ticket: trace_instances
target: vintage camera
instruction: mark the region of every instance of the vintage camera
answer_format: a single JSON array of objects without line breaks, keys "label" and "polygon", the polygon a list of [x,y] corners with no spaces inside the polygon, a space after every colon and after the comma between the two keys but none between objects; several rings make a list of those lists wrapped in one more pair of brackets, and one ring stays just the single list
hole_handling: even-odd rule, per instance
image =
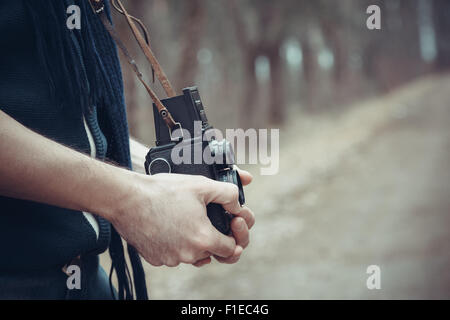
[{"label": "vintage camera", "polygon": [[[162,173],[202,175],[215,180],[232,183],[239,187],[239,203],[243,206],[245,199],[242,185],[238,172],[233,167],[235,157],[230,143],[225,140],[218,141],[214,137],[206,138],[213,128],[209,125],[197,87],[183,88],[183,95],[172,97],[161,101],[177,123],[178,128],[171,133],[167,127],[154,104],[154,117],[156,136],[156,146],[150,149],[146,157],[145,167],[146,173],[151,175]],[[222,233],[229,234],[232,215],[225,211],[221,205],[210,202],[207,206],[207,214],[212,224]],[[177,155],[177,159],[172,158],[173,153]],[[185,160],[180,163],[180,158]]]}]

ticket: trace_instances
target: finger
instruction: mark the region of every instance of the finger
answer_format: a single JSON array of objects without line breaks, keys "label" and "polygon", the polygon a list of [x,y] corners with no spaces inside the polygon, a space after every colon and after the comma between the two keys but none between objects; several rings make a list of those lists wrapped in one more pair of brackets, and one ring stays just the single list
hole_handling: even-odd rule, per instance
[{"label": "finger", "polygon": [[238,201],[239,195],[237,186],[231,183],[223,182],[216,181],[211,179],[208,179],[207,191],[205,195],[205,200],[206,204],[211,203],[211,202],[221,204],[226,211],[233,214],[237,214],[242,209]]},{"label": "finger", "polygon": [[247,207],[243,206],[240,211],[236,216],[242,217],[245,221],[249,230],[252,228],[255,222],[255,216],[253,212]]},{"label": "finger", "polygon": [[203,252],[198,254],[195,258],[195,263],[196,263],[200,261],[204,260],[208,258],[212,255],[210,252],[206,251]]},{"label": "finger", "polygon": [[240,217],[237,217],[232,220],[231,225],[231,229],[235,240],[237,245],[240,246],[245,249],[248,246],[249,242],[249,233],[247,225],[244,219]]},{"label": "finger", "polygon": [[212,260],[211,257],[208,257],[204,259],[198,261],[193,264],[196,267],[201,267],[207,264],[210,264]]},{"label": "finger", "polygon": [[236,246],[236,242],[234,238],[230,236],[225,236],[212,226],[211,227],[212,230],[211,235],[211,239],[207,242],[211,244],[207,250],[212,254],[225,258],[232,256],[235,251]]},{"label": "finger", "polygon": [[237,170],[241,179],[242,185],[245,186],[251,183],[253,179],[253,177],[248,171],[240,169],[240,168],[235,165],[234,168],[236,170]]},{"label": "finger", "polygon": [[234,251],[233,255],[227,258],[223,258],[218,256],[214,256],[214,257],[218,262],[228,264],[232,264],[238,262],[243,251],[243,248],[240,246],[236,246],[235,253]]}]

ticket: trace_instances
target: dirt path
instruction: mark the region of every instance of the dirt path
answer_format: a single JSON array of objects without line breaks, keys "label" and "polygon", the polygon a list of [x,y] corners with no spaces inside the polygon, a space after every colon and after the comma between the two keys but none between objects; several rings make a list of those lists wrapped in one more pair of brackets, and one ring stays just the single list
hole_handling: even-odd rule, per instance
[{"label": "dirt path", "polygon": [[[255,185],[246,192],[249,204],[257,214],[257,223],[252,233],[252,243],[238,265],[231,266],[215,264],[199,269],[189,266],[180,266],[176,268],[154,268],[147,265],[151,289],[150,294],[155,299],[213,299],[232,298],[241,299],[377,298],[450,298],[450,77],[424,79],[389,96],[362,104],[339,117],[302,120],[293,130],[281,132],[282,147],[281,174],[271,177],[256,177]],[[366,267],[374,264],[381,267],[381,290],[367,290],[366,285]]]}]

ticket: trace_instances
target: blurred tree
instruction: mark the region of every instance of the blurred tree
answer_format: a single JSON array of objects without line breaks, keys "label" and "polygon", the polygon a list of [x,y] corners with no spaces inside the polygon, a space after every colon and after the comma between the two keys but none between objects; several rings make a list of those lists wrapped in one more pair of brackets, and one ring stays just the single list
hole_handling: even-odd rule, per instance
[{"label": "blurred tree", "polygon": [[[426,72],[432,64],[423,62],[423,48],[420,42],[423,37],[423,17],[426,16],[435,33],[435,66],[440,70],[450,68],[450,0],[343,0],[333,3],[328,0],[239,0],[208,1],[204,0],[123,0],[130,13],[142,18],[149,28],[153,49],[169,77],[178,89],[195,83],[208,89],[202,91],[204,101],[215,105],[208,112],[212,118],[220,119],[221,125],[238,125],[244,128],[282,123],[286,117],[288,105],[298,109],[306,102],[308,110],[321,111],[331,104],[339,106],[368,95],[394,89],[399,85]],[[138,104],[149,105],[149,101],[126,65],[123,69],[131,134],[148,136],[152,128],[145,119],[151,116],[151,108],[138,108]],[[122,17],[117,16],[115,20],[120,34],[138,61],[144,73],[150,76],[150,71]],[[381,30],[370,30],[366,29],[367,7],[373,3],[381,7]],[[428,6],[433,8],[433,17],[430,8],[426,15],[417,4],[421,1],[427,1]],[[154,87],[161,99],[165,96],[157,83]],[[242,88],[242,97],[236,94]]]},{"label": "blurred tree", "polygon": [[346,73],[348,57],[348,53],[346,49],[346,45],[343,33],[343,29],[346,24],[346,18],[342,10],[342,6],[333,7],[329,5],[329,1],[325,1],[317,1],[316,12],[321,15],[320,23],[321,31],[323,35],[325,43],[329,47],[333,54],[333,72],[332,74],[335,84],[340,84],[344,79]]},{"label": "blurred tree", "polygon": [[363,50],[363,64],[366,78],[372,82],[376,91],[384,92],[389,91],[395,88],[399,85],[415,77],[423,71],[424,64],[420,54],[418,16],[417,7],[417,1],[401,0],[384,1],[378,0],[366,0],[363,5],[376,4],[381,8],[381,30],[369,30],[366,28],[361,28],[366,39],[360,39]]},{"label": "blurred tree", "polygon": [[301,59],[302,67],[300,70],[303,81],[295,85],[302,86],[300,91],[304,97],[304,101],[308,110],[312,111],[315,105],[315,100],[318,91],[319,73],[318,57],[319,49],[319,42],[317,37],[320,26],[320,22],[323,18],[320,5],[318,1],[299,0],[287,0],[283,2],[285,7],[283,11],[282,22],[284,26],[286,37],[297,39],[301,47]]},{"label": "blurred tree", "polygon": [[438,40],[437,43],[437,55],[436,66],[439,71],[446,70],[450,68],[450,1],[446,0],[434,0],[434,16],[436,36]]},{"label": "blurred tree", "polygon": [[316,48],[312,42],[311,37],[306,33],[300,40],[302,45],[303,71],[303,75],[304,81],[306,88],[306,104],[309,111],[312,111],[317,90],[318,75],[317,52]]},{"label": "blurred tree", "polygon": [[242,117],[242,125],[245,127],[252,124],[255,113],[255,103],[258,92],[258,85],[255,68],[256,60],[259,56],[267,56],[270,66],[269,122],[272,124],[279,124],[283,122],[285,110],[285,103],[283,89],[282,64],[280,53],[280,49],[285,37],[285,28],[286,24],[283,23],[283,10],[286,6],[281,3],[272,1],[266,1],[249,2],[246,4],[251,6],[251,12],[246,14],[255,14],[255,22],[253,26],[250,26],[244,22],[242,15],[247,13],[242,1],[239,7],[235,0],[226,0],[229,7],[239,48],[242,53],[244,62],[245,86],[242,105],[246,108],[245,117]]},{"label": "blurred tree", "polygon": [[180,90],[184,87],[194,85],[195,78],[197,71],[198,62],[197,61],[197,55],[201,42],[203,33],[205,18],[205,0],[191,0],[184,2],[185,8],[185,12],[181,26],[180,37],[182,42],[181,46],[180,61],[177,73],[176,84],[178,89]]},{"label": "blurred tree", "polygon": [[255,112],[255,99],[258,94],[258,86],[255,67],[255,61],[260,51],[259,44],[251,42],[247,34],[247,29],[241,16],[240,8],[237,5],[235,0],[225,0],[229,6],[232,20],[234,24],[234,29],[239,49],[241,50],[243,57],[243,63],[244,79],[245,83],[241,107],[246,109],[246,112],[242,114],[240,119],[242,127],[251,126],[252,118]]}]

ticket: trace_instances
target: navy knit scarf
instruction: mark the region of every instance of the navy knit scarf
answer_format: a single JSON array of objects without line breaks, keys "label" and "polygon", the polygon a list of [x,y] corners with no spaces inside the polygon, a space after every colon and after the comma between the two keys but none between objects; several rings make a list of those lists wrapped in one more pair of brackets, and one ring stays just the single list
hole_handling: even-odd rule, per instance
[{"label": "navy knit scarf", "polygon": [[[129,144],[129,137],[123,91],[122,75],[115,45],[99,18],[95,14],[87,0],[25,0],[26,5],[34,27],[39,58],[47,74],[48,84],[57,106],[63,108],[82,108],[83,112],[89,112],[93,106],[99,107],[99,113],[104,114],[104,132],[108,139],[108,148],[107,157],[122,166],[131,168]],[[118,291],[120,299],[133,299],[133,282],[125,260],[123,247],[121,239],[117,232],[112,227],[111,242],[109,248],[112,261],[112,266],[115,270],[118,278]],[[145,282],[145,277],[139,255],[133,247],[127,246],[133,271],[134,285],[137,299],[147,299],[147,292]],[[67,15],[66,10],[70,4],[78,5],[81,10],[81,29],[69,30],[66,26]],[[109,4],[106,0],[106,13],[111,21]]]}]

